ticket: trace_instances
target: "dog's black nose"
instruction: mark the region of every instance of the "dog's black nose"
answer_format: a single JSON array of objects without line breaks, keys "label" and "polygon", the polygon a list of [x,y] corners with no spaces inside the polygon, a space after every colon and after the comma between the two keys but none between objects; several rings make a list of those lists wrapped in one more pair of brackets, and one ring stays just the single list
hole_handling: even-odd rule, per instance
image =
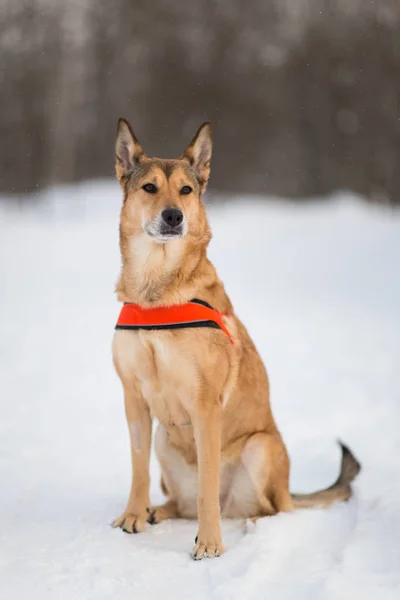
[{"label": "dog's black nose", "polygon": [[177,208],[168,208],[163,210],[161,214],[163,221],[172,228],[176,227],[176,226],[181,224],[183,220],[183,214],[181,210]]}]

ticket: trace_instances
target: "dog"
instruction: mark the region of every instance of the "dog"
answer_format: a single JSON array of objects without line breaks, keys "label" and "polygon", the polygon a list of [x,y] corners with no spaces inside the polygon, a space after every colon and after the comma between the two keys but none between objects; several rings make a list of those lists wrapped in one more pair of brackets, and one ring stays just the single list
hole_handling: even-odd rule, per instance
[{"label": "dog", "polygon": [[[116,141],[116,175],[123,191],[120,227],[121,272],[116,288],[117,297],[134,316],[124,315],[117,326],[113,342],[113,361],[124,390],[125,409],[130,437],[132,464],[132,483],[126,510],[112,524],[129,533],[141,533],[147,525],[174,518],[198,519],[198,531],[192,553],[194,559],[217,557],[224,552],[220,526],[220,518],[254,519],[308,507],[325,507],[336,501],[349,499],[352,493],[350,484],[360,470],[360,465],[347,447],[342,444],[342,464],[338,480],[328,489],[305,495],[292,495],[289,490],[289,456],[270,409],[268,376],[262,361],[244,326],[235,314],[230,300],[207,254],[211,233],[202,199],[209,178],[212,147],[211,123],[203,123],[184,153],[177,159],[148,158],[127,120],[119,119]],[[161,487],[167,499],[164,505],[151,507],[149,497],[149,465],[153,417],[158,421],[154,443],[162,474]]]}]

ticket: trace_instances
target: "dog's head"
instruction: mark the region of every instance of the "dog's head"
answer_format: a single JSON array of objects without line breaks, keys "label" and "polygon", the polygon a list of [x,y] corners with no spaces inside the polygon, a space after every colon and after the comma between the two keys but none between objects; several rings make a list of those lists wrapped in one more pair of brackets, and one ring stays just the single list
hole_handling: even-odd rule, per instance
[{"label": "dog's head", "polygon": [[210,172],[210,163],[212,147],[211,125],[207,122],[200,127],[188,148],[178,159],[166,159],[150,158],[146,156],[129,123],[123,119],[119,119],[116,143],[116,174],[124,193],[123,221],[128,235],[148,235],[155,243],[164,244],[183,238],[194,241],[210,237],[208,226],[201,197],[206,188]]}]

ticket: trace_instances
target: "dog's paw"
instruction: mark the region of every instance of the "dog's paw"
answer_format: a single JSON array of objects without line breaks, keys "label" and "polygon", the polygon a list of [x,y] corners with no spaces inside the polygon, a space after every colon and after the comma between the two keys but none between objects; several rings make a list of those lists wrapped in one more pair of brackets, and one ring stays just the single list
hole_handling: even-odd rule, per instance
[{"label": "dog's paw", "polygon": [[169,500],[165,504],[157,506],[147,508],[147,522],[151,524],[157,524],[167,519],[176,518],[178,513],[177,512],[177,507],[176,502]]},{"label": "dog's paw", "polygon": [[169,517],[167,517],[163,515],[162,507],[161,506],[159,507],[149,507],[147,510],[147,522],[152,525],[157,524],[161,521]]},{"label": "dog's paw", "polygon": [[129,512],[124,512],[121,516],[114,520],[111,527],[117,528],[121,528],[124,532],[129,533],[139,533],[144,531],[146,526],[146,516],[141,517]]},{"label": "dog's paw", "polygon": [[221,540],[215,540],[210,542],[201,540],[198,536],[196,536],[195,543],[192,553],[192,558],[195,560],[200,560],[204,558],[211,558],[218,557],[223,554],[225,550]]}]

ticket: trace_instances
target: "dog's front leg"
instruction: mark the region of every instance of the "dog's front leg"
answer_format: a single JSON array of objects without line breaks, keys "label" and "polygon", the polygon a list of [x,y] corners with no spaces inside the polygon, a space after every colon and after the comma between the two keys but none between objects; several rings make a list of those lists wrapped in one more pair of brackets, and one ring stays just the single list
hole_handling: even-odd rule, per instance
[{"label": "dog's front leg", "polygon": [[125,408],[130,438],[132,465],[132,477],[131,488],[127,506],[123,514],[113,522],[113,527],[120,527],[128,533],[137,533],[143,531],[145,528],[149,503],[149,487],[150,483],[149,468],[152,423],[148,406],[134,387],[124,383]]},{"label": "dog's front leg", "polygon": [[199,524],[198,533],[192,555],[195,561],[206,557],[216,557],[224,552],[221,536],[220,519],[219,486],[219,475],[221,444],[221,406],[217,403],[215,398],[208,398],[208,402],[203,400],[194,419],[194,431],[197,450],[198,468],[198,516]]}]

